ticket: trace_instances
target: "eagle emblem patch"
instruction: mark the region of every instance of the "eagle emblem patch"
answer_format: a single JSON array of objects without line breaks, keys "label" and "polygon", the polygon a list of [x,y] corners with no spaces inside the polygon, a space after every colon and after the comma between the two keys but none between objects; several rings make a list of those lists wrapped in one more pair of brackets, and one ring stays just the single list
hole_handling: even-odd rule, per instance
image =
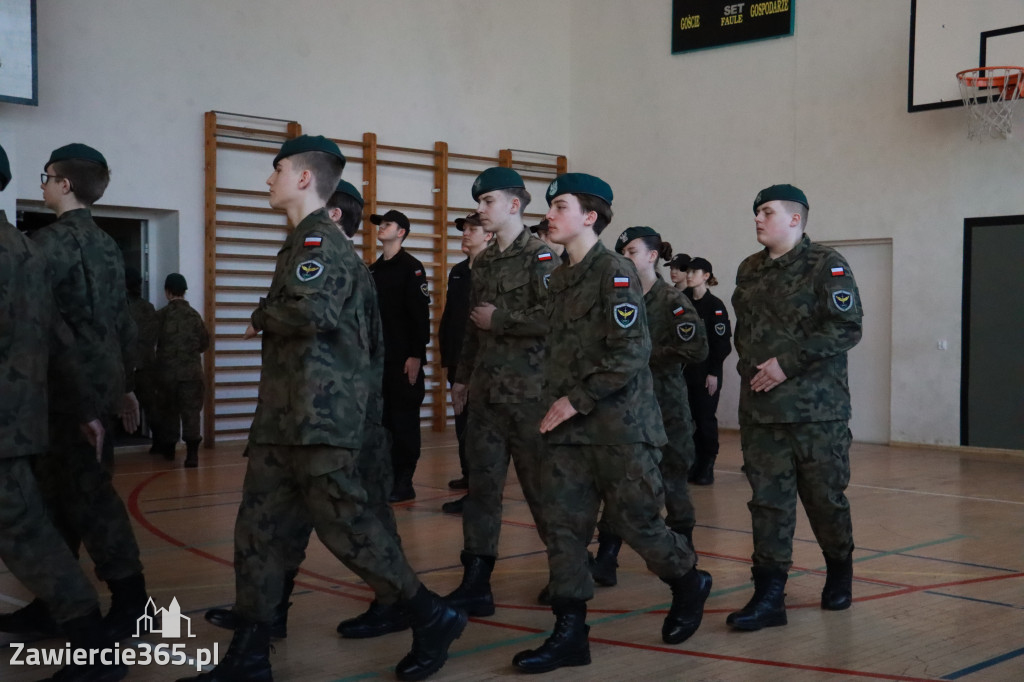
[{"label": "eagle emblem patch", "polygon": [[724,336],[726,332],[726,325],[723,321],[723,323],[716,323],[714,326],[714,330],[716,334],[720,336]]},{"label": "eagle emblem patch", "polygon": [[426,282],[424,282],[420,285],[420,289],[422,294],[429,299],[429,297],[428,286]]},{"label": "eagle emblem patch", "polygon": [[545,289],[548,289],[551,275],[551,273],[546,273],[543,277],[543,283],[545,287]]},{"label": "eagle emblem patch", "polygon": [[621,328],[628,329],[636,322],[638,315],[637,316],[638,307],[630,303],[620,303],[613,308],[613,316],[615,321]]},{"label": "eagle emblem patch", "polygon": [[689,341],[694,337],[696,329],[695,323],[691,322],[682,322],[676,326],[677,333],[680,339],[685,342]]},{"label": "eagle emblem patch", "polygon": [[831,298],[837,310],[841,312],[847,312],[852,308],[854,300],[851,292],[846,290],[837,290],[832,293]]},{"label": "eagle emblem patch", "polygon": [[296,270],[296,277],[301,282],[308,282],[317,278],[324,272],[324,266],[316,260],[309,260],[299,264]]}]

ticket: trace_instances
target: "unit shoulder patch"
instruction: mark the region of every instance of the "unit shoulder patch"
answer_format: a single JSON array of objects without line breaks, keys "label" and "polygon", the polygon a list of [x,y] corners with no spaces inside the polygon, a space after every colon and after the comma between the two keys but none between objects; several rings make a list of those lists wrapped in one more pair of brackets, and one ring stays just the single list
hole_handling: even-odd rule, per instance
[{"label": "unit shoulder patch", "polygon": [[714,329],[715,333],[719,336],[725,336],[727,328],[725,322],[719,322],[714,325]]},{"label": "unit shoulder patch", "polygon": [[301,282],[309,282],[319,277],[324,271],[324,265],[315,260],[309,260],[301,263],[297,266],[296,273],[297,279]]},{"label": "unit shoulder patch", "polygon": [[613,318],[617,325],[624,329],[630,328],[636,321],[638,317],[638,307],[630,303],[621,303],[613,307]]},{"label": "unit shoulder patch", "polygon": [[841,312],[847,312],[853,307],[854,299],[853,294],[849,291],[841,289],[832,292],[831,299],[837,310]]},{"label": "unit shoulder patch", "polygon": [[682,322],[676,326],[677,334],[682,341],[687,342],[691,340],[694,336],[696,331],[696,324],[692,322]]}]

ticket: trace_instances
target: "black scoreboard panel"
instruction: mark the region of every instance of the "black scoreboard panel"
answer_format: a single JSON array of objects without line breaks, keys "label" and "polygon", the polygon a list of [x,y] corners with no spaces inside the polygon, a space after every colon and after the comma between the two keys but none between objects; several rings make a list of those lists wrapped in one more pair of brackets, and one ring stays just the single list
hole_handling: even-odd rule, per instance
[{"label": "black scoreboard panel", "polygon": [[789,35],[793,32],[793,5],[795,0],[755,0],[748,2],[713,0],[673,0],[672,53],[679,53],[742,42]]}]

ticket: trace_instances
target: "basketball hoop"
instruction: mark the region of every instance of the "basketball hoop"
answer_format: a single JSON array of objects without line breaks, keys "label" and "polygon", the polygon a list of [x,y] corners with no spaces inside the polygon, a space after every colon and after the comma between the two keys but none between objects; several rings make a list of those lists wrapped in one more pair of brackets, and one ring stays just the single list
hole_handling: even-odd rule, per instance
[{"label": "basketball hoop", "polygon": [[969,115],[968,138],[995,137],[1007,138],[1011,135],[1013,110],[1024,88],[1024,67],[992,66],[964,70],[956,73],[962,98]]}]

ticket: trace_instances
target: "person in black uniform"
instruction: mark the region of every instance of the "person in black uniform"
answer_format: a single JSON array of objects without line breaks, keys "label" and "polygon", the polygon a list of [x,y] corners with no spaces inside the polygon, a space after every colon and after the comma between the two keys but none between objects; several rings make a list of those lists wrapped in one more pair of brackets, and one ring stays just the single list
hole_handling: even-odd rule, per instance
[{"label": "person in black uniform", "polygon": [[[439,326],[438,339],[440,348],[441,366],[445,368],[449,386],[454,382],[470,312],[471,270],[474,260],[490,242],[493,234],[484,230],[478,213],[474,212],[465,217],[454,220],[456,227],[462,234],[461,249],[467,258],[453,266],[448,277],[448,286],[444,309]],[[451,480],[448,485],[453,490],[468,490],[468,472],[465,449],[465,430],[468,419],[468,406],[454,416],[461,471],[461,478]],[[462,514],[465,496],[458,499],[442,504],[442,512],[453,514]]]},{"label": "person in black uniform", "polygon": [[391,454],[394,472],[394,485],[389,499],[392,503],[415,499],[412,481],[421,448],[420,409],[425,393],[423,365],[430,336],[429,317],[430,298],[423,264],[401,247],[410,230],[410,221],[406,215],[396,210],[390,210],[382,215],[373,214],[369,220],[378,227],[377,239],[382,243],[382,255],[369,267],[376,285],[384,338],[385,358],[383,381],[384,412],[382,421],[393,437]]},{"label": "person in black uniform", "polygon": [[723,302],[709,291],[708,287],[717,285],[711,263],[702,257],[696,257],[691,260],[686,270],[686,280],[692,301],[707,330],[709,351],[707,359],[699,363],[688,364],[684,370],[688,391],[689,402],[695,425],[694,439],[696,454],[695,463],[690,473],[689,482],[698,485],[711,485],[714,479],[713,469],[719,449],[717,411],[721,391],[724,359],[731,353],[731,327],[727,310]]},{"label": "person in black uniform", "polygon": [[687,280],[687,269],[691,260],[690,256],[684,253],[680,253],[673,256],[671,260],[667,262],[670,272],[670,280],[675,288],[682,290],[689,295]]}]

